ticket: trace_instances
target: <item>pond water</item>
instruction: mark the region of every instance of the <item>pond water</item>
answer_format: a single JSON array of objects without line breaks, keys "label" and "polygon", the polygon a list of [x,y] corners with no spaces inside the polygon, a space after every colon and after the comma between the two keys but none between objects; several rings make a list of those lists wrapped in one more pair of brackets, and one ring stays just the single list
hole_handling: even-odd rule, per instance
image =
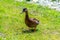
[{"label": "pond water", "polygon": [[60,2],[56,1],[52,2],[48,0],[46,1],[38,1],[38,4],[43,6],[47,6],[52,9],[54,9],[60,11]]},{"label": "pond water", "polygon": [[[36,0],[34,1],[34,0],[27,3],[33,3],[44,6],[48,6],[49,8],[54,9],[60,11],[60,1],[56,0],[58,1],[53,1],[53,2],[50,0]],[[15,0],[21,2],[24,0]]]}]

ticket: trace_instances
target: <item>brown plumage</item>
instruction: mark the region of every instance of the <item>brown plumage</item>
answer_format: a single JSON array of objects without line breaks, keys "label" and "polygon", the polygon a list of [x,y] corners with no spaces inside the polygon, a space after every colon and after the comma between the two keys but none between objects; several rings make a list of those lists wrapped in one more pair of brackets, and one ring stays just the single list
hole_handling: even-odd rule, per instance
[{"label": "brown plumage", "polygon": [[37,19],[33,18],[29,18],[28,13],[28,11],[26,7],[25,9],[24,7],[23,12],[25,12],[25,24],[30,28],[34,28],[35,31],[36,29],[36,28],[39,23],[39,21]]}]

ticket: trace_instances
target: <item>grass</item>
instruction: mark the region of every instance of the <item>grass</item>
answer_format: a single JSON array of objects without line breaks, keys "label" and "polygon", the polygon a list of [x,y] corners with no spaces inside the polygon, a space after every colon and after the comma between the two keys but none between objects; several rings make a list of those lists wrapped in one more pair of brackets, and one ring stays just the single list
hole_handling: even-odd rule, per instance
[{"label": "grass", "polygon": [[[28,2],[28,4],[24,2],[16,2],[11,0],[7,1],[9,0],[2,1],[4,0],[0,0],[0,40],[60,40],[60,12],[56,11],[57,10],[52,10],[47,7],[43,7],[39,5],[39,6],[35,4],[29,4]],[[20,14],[22,10],[24,7],[28,8],[29,12],[29,16],[37,19],[41,22],[40,23],[37,27],[38,31],[30,33],[29,32],[23,33],[22,31],[26,29],[27,29],[27,27],[24,22],[24,20],[25,14]],[[31,15],[31,13],[32,13],[32,14]]]}]

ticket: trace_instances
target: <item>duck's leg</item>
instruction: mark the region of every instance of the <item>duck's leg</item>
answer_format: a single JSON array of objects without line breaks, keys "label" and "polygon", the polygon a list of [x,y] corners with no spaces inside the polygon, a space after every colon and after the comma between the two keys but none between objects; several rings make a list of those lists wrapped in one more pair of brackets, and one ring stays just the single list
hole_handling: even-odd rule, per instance
[{"label": "duck's leg", "polygon": [[34,27],[34,31],[36,31],[36,27]]}]

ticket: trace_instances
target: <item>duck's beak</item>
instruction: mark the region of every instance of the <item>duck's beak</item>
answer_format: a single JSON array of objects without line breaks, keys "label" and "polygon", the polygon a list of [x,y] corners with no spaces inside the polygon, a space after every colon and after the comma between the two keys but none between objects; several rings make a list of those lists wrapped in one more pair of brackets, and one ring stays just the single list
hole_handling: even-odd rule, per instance
[{"label": "duck's beak", "polygon": [[21,14],[25,12],[26,11],[22,10]]},{"label": "duck's beak", "polygon": [[24,12],[22,11],[20,14],[22,14]]}]

